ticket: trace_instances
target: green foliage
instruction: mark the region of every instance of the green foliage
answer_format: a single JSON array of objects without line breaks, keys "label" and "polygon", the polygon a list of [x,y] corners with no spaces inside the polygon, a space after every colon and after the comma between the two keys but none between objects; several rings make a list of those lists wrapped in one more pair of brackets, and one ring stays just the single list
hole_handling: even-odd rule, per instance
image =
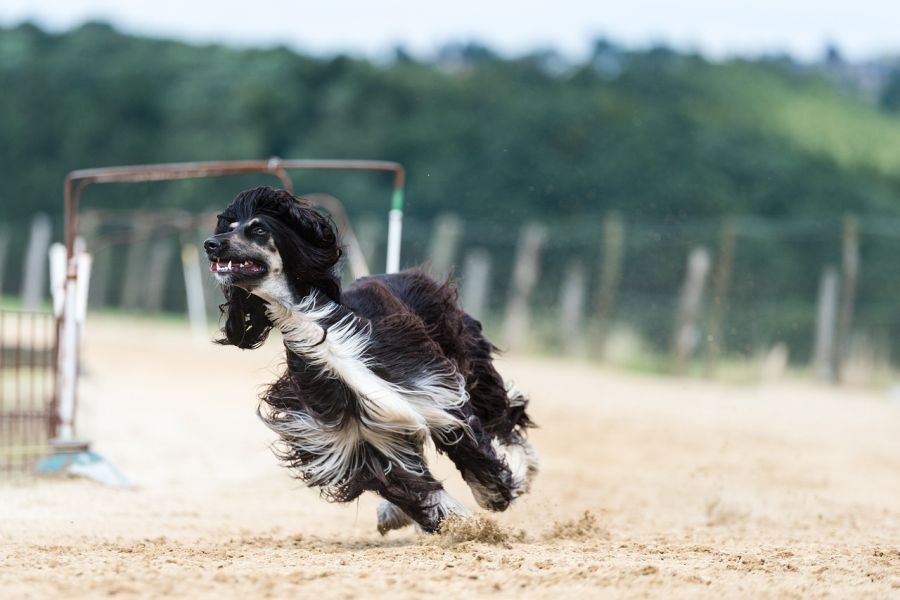
[{"label": "green foliage", "polygon": [[888,80],[882,92],[880,102],[882,107],[887,110],[896,113],[900,113],[900,71],[895,71]]},{"label": "green foliage", "polygon": [[[591,62],[559,70],[545,53],[503,61],[479,45],[450,48],[439,65],[418,63],[401,53],[393,64],[379,65],[346,57],[310,58],[281,48],[240,50],[126,36],[94,22],[63,34],[50,34],[28,24],[0,31],[0,138],[0,173],[6,186],[0,202],[4,215],[25,216],[39,209],[58,211],[61,178],[69,169],[144,162],[269,157],[375,157],[402,161],[409,167],[411,209],[425,217],[447,208],[487,218],[566,216],[617,209],[627,216],[656,219],[741,214],[776,215],[870,210],[895,212],[900,162],[900,121],[840,92],[819,77],[780,63],[736,61],[714,65],[699,57],[662,50],[629,53],[599,42]],[[349,197],[372,188],[372,181],[322,176],[309,181]],[[196,209],[209,203],[181,191],[166,202]]]}]

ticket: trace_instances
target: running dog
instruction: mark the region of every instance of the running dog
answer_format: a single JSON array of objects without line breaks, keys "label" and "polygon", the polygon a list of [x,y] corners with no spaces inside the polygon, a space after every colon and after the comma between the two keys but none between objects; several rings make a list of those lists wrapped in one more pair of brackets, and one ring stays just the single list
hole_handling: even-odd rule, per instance
[{"label": "running dog", "polygon": [[259,415],[280,438],[275,454],[306,484],[320,488],[325,498],[347,503],[369,490],[381,496],[377,526],[381,534],[414,523],[427,532],[435,532],[448,514],[466,515],[466,511],[429,472],[423,452],[429,440],[454,462],[481,508],[501,512],[528,489],[538,469],[537,457],[525,434],[533,424],[526,412],[528,398],[500,378],[491,361],[496,348],[484,337],[480,323],[458,307],[456,286],[449,280],[440,284],[420,270],[360,278],[342,290],[334,269],[342,253],[332,222],[307,202],[283,190],[261,187],[240,193],[218,218],[215,234],[203,243],[211,268],[224,293],[222,343],[245,349],[259,348],[273,328],[280,330],[286,350],[286,370],[261,396]]}]

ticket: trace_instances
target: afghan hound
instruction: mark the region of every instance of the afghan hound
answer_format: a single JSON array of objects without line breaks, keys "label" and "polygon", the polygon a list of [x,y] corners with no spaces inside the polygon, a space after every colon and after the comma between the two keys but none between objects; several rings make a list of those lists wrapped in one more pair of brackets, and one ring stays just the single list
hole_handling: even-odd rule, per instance
[{"label": "afghan hound", "polygon": [[332,222],[307,202],[283,190],[261,187],[240,193],[218,218],[215,234],[203,243],[211,268],[224,293],[222,343],[249,350],[260,346],[274,327],[281,332],[286,351],[286,371],[261,394],[259,416],[280,438],[275,454],[306,484],[320,488],[325,498],[347,503],[369,490],[381,496],[376,527],[382,533],[414,523],[427,532],[435,532],[448,514],[466,515],[466,509],[443,489],[426,465],[424,450],[429,440],[456,465],[480,506],[490,511],[504,511],[516,497],[526,492],[538,468],[537,456],[524,434],[533,424],[526,412],[528,399],[512,386],[507,386],[491,362],[496,348],[484,337],[480,323],[459,308],[453,282],[438,283],[420,269],[360,278],[342,290],[335,270],[342,252]]}]

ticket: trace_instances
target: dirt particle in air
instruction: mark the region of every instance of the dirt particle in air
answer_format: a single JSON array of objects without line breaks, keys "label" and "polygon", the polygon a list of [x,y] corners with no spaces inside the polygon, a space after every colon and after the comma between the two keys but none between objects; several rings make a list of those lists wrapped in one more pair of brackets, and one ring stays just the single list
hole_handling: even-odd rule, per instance
[{"label": "dirt particle in air", "polygon": [[577,519],[557,521],[543,534],[544,539],[548,541],[557,540],[581,540],[601,537],[605,539],[609,539],[609,533],[599,525],[596,516],[590,511],[585,510]]},{"label": "dirt particle in air", "polygon": [[462,517],[457,515],[451,515],[442,522],[438,534],[434,539],[439,542],[454,544],[469,542],[475,542],[498,545],[507,545],[512,536],[493,519],[485,516]]}]

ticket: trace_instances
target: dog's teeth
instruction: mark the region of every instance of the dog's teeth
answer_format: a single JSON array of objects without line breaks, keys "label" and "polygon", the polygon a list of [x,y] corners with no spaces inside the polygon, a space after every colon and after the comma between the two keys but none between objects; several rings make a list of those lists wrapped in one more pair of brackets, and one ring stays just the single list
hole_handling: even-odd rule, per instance
[{"label": "dog's teeth", "polygon": [[227,266],[228,270],[231,270],[232,268],[232,261],[229,261]]}]

